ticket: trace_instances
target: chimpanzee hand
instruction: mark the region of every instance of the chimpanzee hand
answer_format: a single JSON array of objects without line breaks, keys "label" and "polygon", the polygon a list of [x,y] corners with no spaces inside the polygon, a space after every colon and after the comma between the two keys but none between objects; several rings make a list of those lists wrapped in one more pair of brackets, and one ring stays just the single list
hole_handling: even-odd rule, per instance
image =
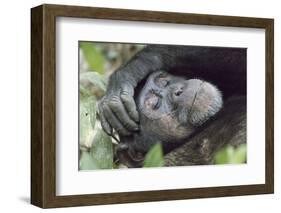
[{"label": "chimpanzee hand", "polygon": [[138,131],[138,126],[139,116],[134,99],[134,90],[135,86],[134,82],[123,75],[120,72],[116,72],[111,75],[109,82],[106,94],[98,104],[98,110],[102,126],[104,130],[107,134],[112,135],[113,129],[120,135],[130,135],[134,131]]}]

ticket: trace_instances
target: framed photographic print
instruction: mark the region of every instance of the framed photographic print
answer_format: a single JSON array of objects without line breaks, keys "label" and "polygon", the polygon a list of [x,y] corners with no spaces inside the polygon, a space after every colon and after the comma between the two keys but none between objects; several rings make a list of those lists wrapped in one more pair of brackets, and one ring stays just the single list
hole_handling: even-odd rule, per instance
[{"label": "framed photographic print", "polygon": [[274,149],[273,145],[274,117],[274,71],[274,19],[162,12],[58,5],[42,5],[31,9],[31,122],[31,203],[43,208],[168,200],[274,193]]}]

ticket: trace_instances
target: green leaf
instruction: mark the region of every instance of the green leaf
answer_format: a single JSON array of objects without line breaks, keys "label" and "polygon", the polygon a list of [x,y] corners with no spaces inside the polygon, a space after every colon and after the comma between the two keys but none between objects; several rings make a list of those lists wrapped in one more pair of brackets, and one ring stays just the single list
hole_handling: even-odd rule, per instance
[{"label": "green leaf", "polygon": [[91,83],[91,84],[99,89],[100,89],[104,92],[106,91],[107,79],[106,81],[105,77],[96,72],[82,72],[84,73],[80,73],[80,84],[87,81]]},{"label": "green leaf", "polygon": [[95,163],[99,169],[112,169],[113,167],[113,145],[111,139],[111,137],[106,134],[102,129],[97,129],[97,132],[94,138],[91,149],[91,155]]},{"label": "green leaf", "polygon": [[237,164],[244,163],[246,162],[247,158],[247,148],[246,144],[241,144],[241,145],[237,147],[234,154],[232,158],[232,162]]},{"label": "green leaf", "polygon": [[85,151],[81,151],[81,154],[79,164],[79,169],[82,170],[89,170],[98,169],[98,166],[96,165],[94,160],[89,152]]},{"label": "green leaf", "polygon": [[228,164],[229,162],[229,158],[231,154],[232,156],[233,148],[232,146],[225,146],[227,147],[223,148],[216,153],[215,158],[215,164]]},{"label": "green leaf", "polygon": [[144,164],[143,168],[144,167],[162,167],[164,164],[164,158],[163,154],[162,145],[159,143],[157,143],[149,150],[145,157]]},{"label": "green leaf", "polygon": [[94,130],[96,119],[96,100],[94,96],[91,97],[83,99],[80,99],[80,144],[82,144],[86,146],[90,146],[92,142],[94,134]]},{"label": "green leaf", "polygon": [[238,164],[245,163],[246,161],[247,153],[247,149],[246,144],[242,144],[235,148],[234,147],[229,145],[225,147],[218,151],[215,155],[215,164]]},{"label": "green leaf", "polygon": [[80,83],[79,85],[80,89],[79,87],[80,96],[80,100],[83,99],[84,99],[92,95],[91,92],[91,90],[84,85]]},{"label": "green leaf", "polygon": [[89,42],[81,42],[80,44],[80,48],[82,49],[84,56],[91,70],[95,71],[101,74],[105,73],[104,72],[104,64],[105,60],[104,57],[100,51],[93,43]]}]

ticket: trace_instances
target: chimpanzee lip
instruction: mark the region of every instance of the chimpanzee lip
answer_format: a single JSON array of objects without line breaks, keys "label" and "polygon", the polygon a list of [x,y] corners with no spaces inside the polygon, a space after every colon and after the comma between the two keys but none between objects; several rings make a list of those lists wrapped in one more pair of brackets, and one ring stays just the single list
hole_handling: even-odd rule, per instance
[{"label": "chimpanzee lip", "polygon": [[208,105],[206,111],[203,111],[198,113],[195,109],[197,106],[200,106],[200,104],[196,103],[196,100],[201,97],[197,94],[202,90],[200,89],[208,89],[208,87],[206,88],[207,87],[204,88],[204,85],[208,85],[208,83],[206,84],[205,80],[200,86],[196,92],[194,96],[194,100],[191,108],[188,114],[188,117],[189,123],[195,126],[199,126],[205,123],[208,119],[212,117],[221,109],[223,105],[222,96],[219,90],[213,85],[211,85],[217,95],[214,95],[217,97],[212,97],[215,99],[209,104]]},{"label": "chimpanzee lip", "polygon": [[201,90],[202,89],[205,82],[206,81],[201,80],[202,82],[201,83],[197,89],[197,90],[194,95],[191,107],[188,114],[191,116],[193,112],[193,107],[194,109],[195,102],[197,98],[197,95]]}]

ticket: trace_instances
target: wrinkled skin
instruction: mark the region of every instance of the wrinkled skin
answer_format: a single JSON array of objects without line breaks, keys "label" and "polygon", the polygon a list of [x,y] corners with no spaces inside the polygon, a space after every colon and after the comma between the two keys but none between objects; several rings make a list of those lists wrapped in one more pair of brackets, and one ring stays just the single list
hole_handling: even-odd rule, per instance
[{"label": "wrinkled skin", "polygon": [[246,95],[246,48],[230,48],[210,47],[188,46],[162,45],[148,45],[131,60],[125,65],[111,75],[106,94],[99,103],[98,108],[102,126],[104,130],[107,134],[112,135],[114,128],[120,136],[128,136],[139,130],[139,115],[136,104],[134,100],[135,87],[150,74],[158,70],[164,70],[175,75],[184,75],[186,79],[198,78],[210,82],[218,87],[226,97],[233,95]]},{"label": "wrinkled skin", "polygon": [[[164,142],[169,143],[185,140],[189,136],[200,126],[217,113],[222,108],[222,99],[220,91],[214,86],[207,82],[196,79],[192,79],[186,80],[183,78],[173,76],[165,72],[159,71],[149,76],[137,99],[137,104],[140,116],[140,134],[144,134],[148,137]],[[145,144],[149,144],[147,140]]]},{"label": "wrinkled skin", "polygon": [[117,154],[121,162],[131,167],[135,167],[139,164],[141,166],[143,157],[150,148],[156,143],[160,143],[164,146],[164,151],[167,152],[171,146],[177,146],[188,139],[195,131],[218,112],[222,107],[223,103],[220,91],[213,85],[207,82],[197,79],[192,79],[186,80],[181,77],[177,77],[162,71],[157,71],[149,76],[140,92],[137,96],[136,101],[140,116],[140,131],[136,132],[130,137],[121,137],[121,144],[119,145]]}]

